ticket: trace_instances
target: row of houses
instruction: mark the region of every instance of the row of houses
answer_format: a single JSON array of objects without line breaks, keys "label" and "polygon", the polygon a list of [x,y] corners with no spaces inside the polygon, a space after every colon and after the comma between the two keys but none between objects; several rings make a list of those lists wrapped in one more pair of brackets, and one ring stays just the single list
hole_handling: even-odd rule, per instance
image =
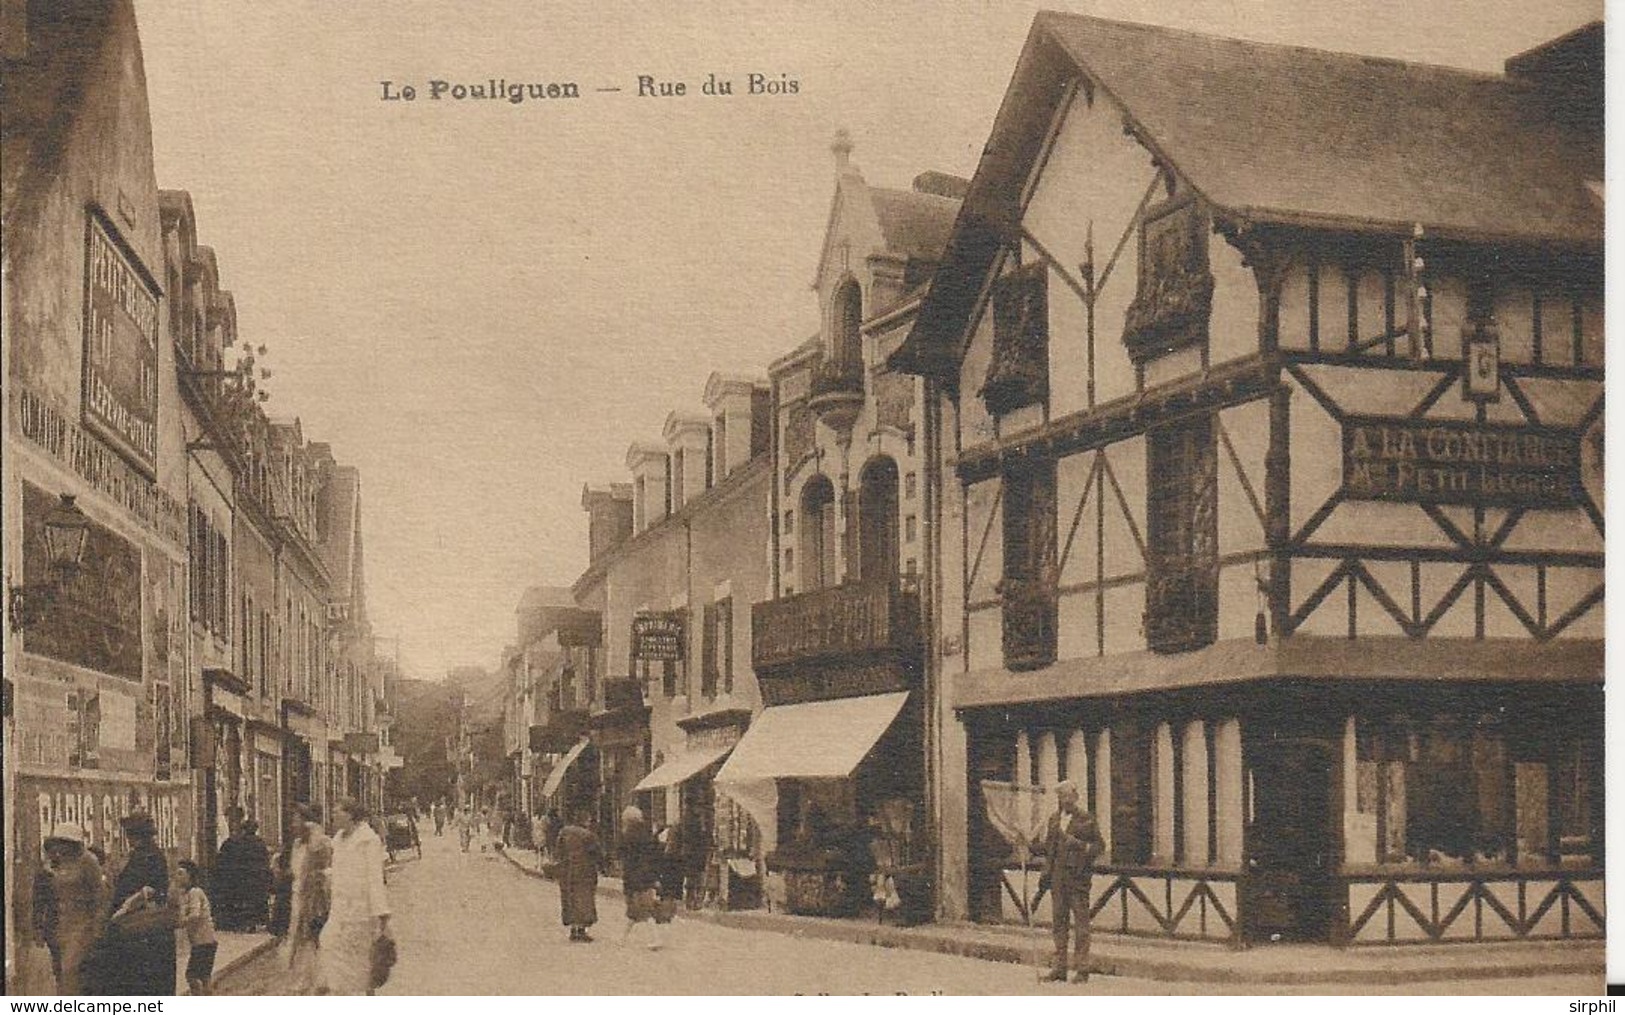
[{"label": "row of houses", "polygon": [[1603,931],[1602,28],[1597,24],[1510,59],[1498,76],[1046,13],[1035,20],[972,181],[925,172],[906,190],[869,184],[838,137],[833,199],[813,286],[822,326],[755,378],[712,375],[697,412],[673,411],[659,440],[632,444],[625,479],[584,489],[591,563],[573,587],[533,589],[519,606],[517,643],[507,654],[507,738],[516,808],[586,811],[610,840],[627,802],[676,828],[699,893],[727,905],[757,905],[760,891],[794,912],[853,915],[888,906],[914,918],[1047,919],[1046,902],[1020,874],[1006,787],[1076,782],[1108,841],[1092,904],[1098,930],[1242,943],[1290,940],[1352,944],[1601,936]]},{"label": "row of houses", "polygon": [[244,821],[255,820],[273,849],[282,843],[292,803],[327,805],[346,795],[378,802],[389,764],[387,693],[366,610],[360,475],[293,420],[267,413],[265,336],[238,331],[236,304],[186,192],[158,187],[139,38],[130,3],[84,0],[6,10],[3,225],[4,550],[7,577],[4,700],[5,930],[9,990],[18,938],[30,934],[29,893],[44,838],[58,822],[76,823],[117,865],[125,847],[118,818],[140,808],[153,814],[164,850],[211,867],[219,844]]}]

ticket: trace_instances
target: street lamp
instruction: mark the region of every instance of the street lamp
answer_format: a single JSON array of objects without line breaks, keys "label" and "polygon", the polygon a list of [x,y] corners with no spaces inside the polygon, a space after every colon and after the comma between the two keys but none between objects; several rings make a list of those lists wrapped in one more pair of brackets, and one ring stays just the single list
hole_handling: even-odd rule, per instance
[{"label": "street lamp", "polygon": [[48,575],[45,581],[27,586],[8,582],[10,627],[13,633],[21,632],[38,620],[55,598],[62,586],[76,577],[81,567],[90,529],[90,521],[76,505],[74,494],[60,494],[60,502],[44,517],[43,524],[48,561]]}]

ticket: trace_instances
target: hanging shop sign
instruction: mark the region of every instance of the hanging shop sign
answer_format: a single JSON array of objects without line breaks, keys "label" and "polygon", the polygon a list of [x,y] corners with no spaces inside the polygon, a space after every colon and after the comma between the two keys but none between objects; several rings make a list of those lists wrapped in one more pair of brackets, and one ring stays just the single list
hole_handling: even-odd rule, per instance
[{"label": "hanging shop sign", "polygon": [[632,655],[634,659],[656,661],[681,661],[684,657],[684,645],[685,623],[683,611],[639,613],[632,621]]},{"label": "hanging shop sign", "polygon": [[1555,509],[1574,507],[1580,495],[1580,436],[1574,429],[1405,418],[1348,417],[1343,421],[1343,495],[1351,499]]},{"label": "hanging shop sign", "polygon": [[83,408],[86,425],[151,479],[155,474],[157,443],[158,388],[158,295],[155,287],[104,217],[92,210],[87,223],[86,264],[83,324],[84,333]]}]

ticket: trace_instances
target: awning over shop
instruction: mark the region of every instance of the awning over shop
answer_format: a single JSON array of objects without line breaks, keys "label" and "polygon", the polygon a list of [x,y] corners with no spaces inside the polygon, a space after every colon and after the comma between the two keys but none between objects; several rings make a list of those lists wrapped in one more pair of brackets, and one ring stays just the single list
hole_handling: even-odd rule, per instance
[{"label": "awning over shop", "polygon": [[896,719],[908,697],[908,691],[886,694],[768,707],[749,727],[714,780],[718,791],[744,808],[756,822],[765,853],[772,853],[777,845],[777,778],[821,779],[850,777]]},{"label": "awning over shop", "polygon": [[781,778],[844,778],[850,776],[896,719],[908,697],[908,692],[893,693],[769,707],[750,726],[717,776],[718,784]]},{"label": "awning over shop", "polygon": [[570,748],[561,760],[549,773],[542,787],[542,793],[543,799],[552,796],[560,787],[570,766],[578,759],[590,742],[583,738]]},{"label": "awning over shop", "polygon": [[662,764],[647,775],[635,786],[633,792],[641,792],[676,786],[696,776],[712,765],[721,761],[733,748],[732,744],[717,747],[687,751]]}]

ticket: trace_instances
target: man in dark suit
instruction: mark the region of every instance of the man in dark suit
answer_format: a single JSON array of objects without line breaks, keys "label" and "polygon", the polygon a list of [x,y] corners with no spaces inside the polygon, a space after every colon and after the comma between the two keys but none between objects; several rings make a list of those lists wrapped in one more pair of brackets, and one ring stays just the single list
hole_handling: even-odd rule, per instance
[{"label": "man in dark suit", "polygon": [[1080,806],[1077,785],[1064,780],[1055,787],[1059,810],[1049,820],[1041,847],[1046,857],[1046,868],[1040,887],[1047,886],[1051,894],[1055,953],[1049,981],[1065,981],[1067,976],[1067,942],[1075,918],[1073,969],[1076,982],[1087,982],[1089,974],[1090,926],[1090,884],[1094,862],[1104,851],[1104,843],[1094,817]]}]

